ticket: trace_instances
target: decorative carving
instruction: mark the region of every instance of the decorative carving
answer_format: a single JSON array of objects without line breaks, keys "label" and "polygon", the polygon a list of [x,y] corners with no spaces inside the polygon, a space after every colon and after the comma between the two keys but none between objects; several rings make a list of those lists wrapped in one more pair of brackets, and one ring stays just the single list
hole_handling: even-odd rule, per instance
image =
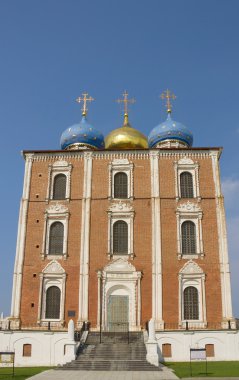
[{"label": "decorative carving", "polygon": [[66,167],[70,164],[66,161],[61,160],[59,161],[54,162],[52,166],[55,167]]},{"label": "decorative carving", "polygon": [[197,263],[192,260],[189,260],[182,268],[179,273],[182,274],[203,274],[203,271]]},{"label": "decorative carving", "polygon": [[129,263],[127,259],[119,258],[112,261],[112,262],[105,266],[103,270],[106,272],[120,272],[121,274],[123,273],[136,272],[136,270],[134,266],[130,263]]},{"label": "decorative carving", "polygon": [[68,208],[65,206],[58,203],[55,204],[50,206],[46,211],[48,214],[53,214],[57,213],[59,214],[63,214],[68,212]]},{"label": "decorative carving", "polygon": [[114,159],[112,163],[114,165],[125,165],[129,164],[129,162],[127,158],[125,159]]},{"label": "decorative carving", "polygon": [[184,157],[178,161],[178,164],[181,165],[194,165],[194,164],[193,160],[192,160],[186,156]]},{"label": "decorative carving", "polygon": [[187,203],[181,204],[177,207],[177,211],[182,212],[200,212],[202,211],[200,207],[195,203],[193,203],[189,201]]},{"label": "decorative carving", "polygon": [[45,274],[61,274],[65,273],[65,271],[61,265],[56,260],[52,260],[51,262],[47,264],[47,265],[43,270],[42,272]]},{"label": "decorative carving", "polygon": [[111,205],[108,210],[108,211],[113,212],[130,212],[134,210],[132,205],[129,203],[125,203],[121,201],[119,201],[119,202],[111,204]]}]

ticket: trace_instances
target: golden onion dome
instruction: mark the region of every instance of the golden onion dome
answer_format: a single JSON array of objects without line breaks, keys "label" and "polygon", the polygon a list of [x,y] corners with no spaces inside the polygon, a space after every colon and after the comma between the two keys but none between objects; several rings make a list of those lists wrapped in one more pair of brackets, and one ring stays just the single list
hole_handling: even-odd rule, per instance
[{"label": "golden onion dome", "polygon": [[142,133],[135,129],[131,127],[131,126],[128,120],[128,115],[129,114],[125,113],[124,118],[124,122],[123,126],[112,131],[106,136],[105,141],[105,148],[114,150],[115,149],[147,149],[148,147],[148,142],[146,137]]}]

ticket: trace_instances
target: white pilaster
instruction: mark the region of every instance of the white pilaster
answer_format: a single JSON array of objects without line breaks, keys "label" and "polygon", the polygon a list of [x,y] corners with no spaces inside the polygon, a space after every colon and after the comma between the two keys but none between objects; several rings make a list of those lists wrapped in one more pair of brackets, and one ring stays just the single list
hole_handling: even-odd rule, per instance
[{"label": "white pilaster", "polygon": [[79,315],[78,320],[79,324],[83,323],[83,322],[88,320],[88,297],[89,275],[89,248],[90,226],[90,217],[91,195],[92,171],[92,152],[84,152],[84,174],[83,187],[82,210],[81,237],[80,265],[80,273],[79,296]]},{"label": "white pilaster", "polygon": [[162,264],[161,241],[161,233],[160,210],[159,181],[159,167],[158,163],[159,157],[159,152],[150,152],[151,179],[151,191],[152,213],[152,317],[154,320],[156,329],[163,328],[162,307]]},{"label": "white pilaster", "polygon": [[230,274],[228,254],[227,236],[225,214],[224,203],[224,199],[221,190],[220,178],[219,165],[219,156],[217,152],[212,151],[210,154],[212,159],[212,163],[213,175],[215,187],[216,208],[217,220],[218,232],[219,254],[220,267],[221,281],[222,303],[222,307],[223,327],[227,328],[228,326],[227,321],[233,319],[232,311],[231,288]]},{"label": "white pilaster", "polygon": [[26,157],[25,172],[24,179],[23,192],[21,202],[19,215],[18,230],[16,252],[16,256],[15,261],[13,281],[12,301],[11,310],[11,317],[16,319],[20,319],[20,304],[21,300],[22,278],[23,264],[24,260],[25,246],[26,230],[27,220],[27,216],[29,201],[30,190],[31,172],[32,168],[33,154],[27,154]]}]

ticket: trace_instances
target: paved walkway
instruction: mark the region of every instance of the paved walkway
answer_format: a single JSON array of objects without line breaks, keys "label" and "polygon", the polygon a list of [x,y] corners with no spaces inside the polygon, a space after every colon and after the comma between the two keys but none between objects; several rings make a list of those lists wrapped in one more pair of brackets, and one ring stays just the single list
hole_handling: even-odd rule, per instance
[{"label": "paved walkway", "polygon": [[179,378],[170,370],[166,367],[162,367],[162,371],[140,371],[142,372],[134,371],[85,371],[69,370],[49,370],[29,378],[29,380],[66,380],[64,379],[71,380],[130,380],[175,380]]},{"label": "paved walkway", "polygon": [[[72,371],[64,370],[49,370],[29,378],[29,380],[68,380],[132,380],[175,380],[179,378],[169,369],[165,367],[162,367],[162,371],[150,371],[140,371],[142,372],[134,371],[78,371],[70,370]],[[239,377],[202,377],[198,378],[195,377],[191,378],[184,378],[181,380],[204,380],[207,378],[211,380],[239,380]]]}]

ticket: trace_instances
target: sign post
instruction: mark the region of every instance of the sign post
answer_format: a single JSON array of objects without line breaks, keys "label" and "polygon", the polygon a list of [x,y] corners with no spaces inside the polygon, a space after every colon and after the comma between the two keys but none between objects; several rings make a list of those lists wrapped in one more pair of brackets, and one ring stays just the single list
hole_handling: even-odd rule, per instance
[{"label": "sign post", "polygon": [[15,373],[14,360],[15,362],[15,352],[7,351],[3,351],[5,352],[0,352],[0,364],[12,364],[12,377],[14,377]]},{"label": "sign post", "polygon": [[206,349],[204,348],[199,348],[191,349],[190,347],[190,374],[192,378],[192,362],[193,360],[197,361],[205,361],[206,369],[206,376],[207,374],[207,362]]}]

